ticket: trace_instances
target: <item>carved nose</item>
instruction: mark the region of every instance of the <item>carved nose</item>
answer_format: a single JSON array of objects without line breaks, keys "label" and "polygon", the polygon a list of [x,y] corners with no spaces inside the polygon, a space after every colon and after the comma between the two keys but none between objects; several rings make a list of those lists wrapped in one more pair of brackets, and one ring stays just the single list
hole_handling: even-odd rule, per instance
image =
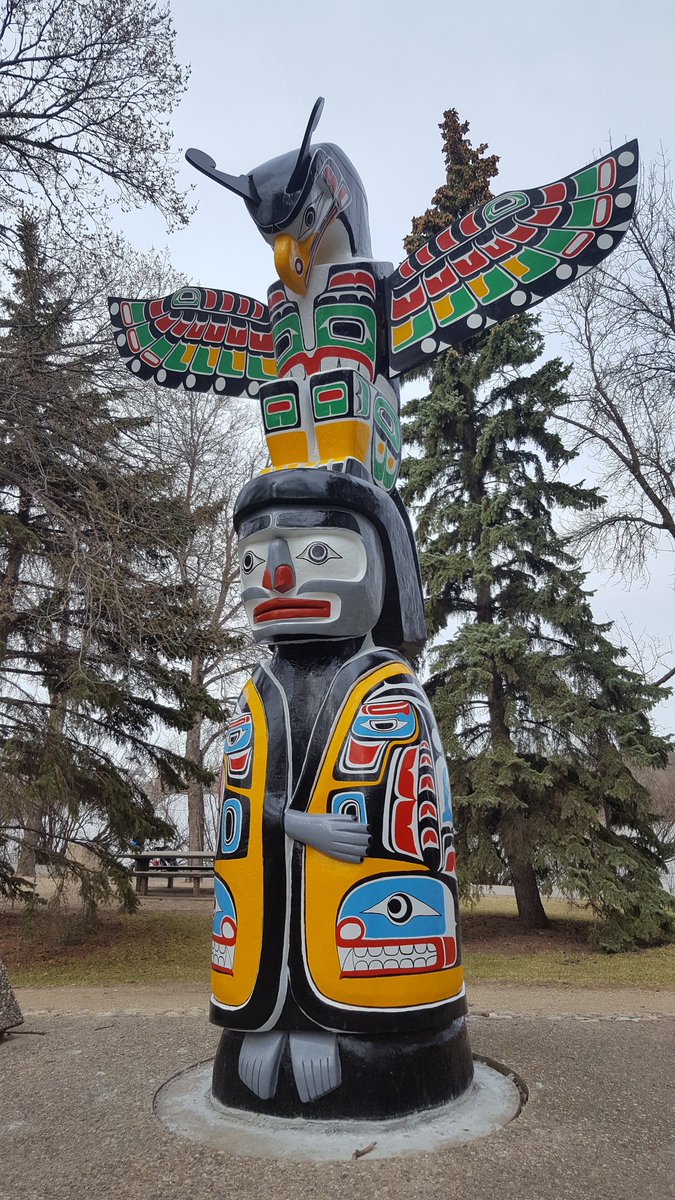
[{"label": "carved nose", "polygon": [[265,570],[262,582],[264,587],[268,589],[283,593],[290,591],[295,585],[296,581],[295,574],[293,567],[287,564],[280,564],[274,568],[274,580],[272,583],[272,576],[268,566]]}]

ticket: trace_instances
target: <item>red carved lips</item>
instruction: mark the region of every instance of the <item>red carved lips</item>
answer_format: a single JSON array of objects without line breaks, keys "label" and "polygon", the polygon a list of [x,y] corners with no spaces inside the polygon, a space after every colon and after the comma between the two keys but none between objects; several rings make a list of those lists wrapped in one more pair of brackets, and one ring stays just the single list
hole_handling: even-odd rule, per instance
[{"label": "red carved lips", "polygon": [[253,619],[255,623],[298,619],[331,617],[331,601],[306,599],[297,597],[293,598],[276,597],[263,602],[255,607],[253,611]]}]

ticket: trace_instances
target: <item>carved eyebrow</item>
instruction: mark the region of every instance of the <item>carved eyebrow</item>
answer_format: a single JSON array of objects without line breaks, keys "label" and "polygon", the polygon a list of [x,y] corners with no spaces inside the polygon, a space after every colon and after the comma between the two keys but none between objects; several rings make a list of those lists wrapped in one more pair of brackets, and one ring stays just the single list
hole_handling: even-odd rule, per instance
[{"label": "carved eyebrow", "polygon": [[314,510],[297,508],[299,509],[280,512],[275,515],[275,527],[296,528],[331,528],[348,529],[357,533],[361,533],[357,518],[349,512],[334,510]]},{"label": "carved eyebrow", "polygon": [[269,514],[261,514],[263,515],[248,518],[242,521],[238,532],[238,536],[240,540],[250,536],[268,527],[273,523]]}]

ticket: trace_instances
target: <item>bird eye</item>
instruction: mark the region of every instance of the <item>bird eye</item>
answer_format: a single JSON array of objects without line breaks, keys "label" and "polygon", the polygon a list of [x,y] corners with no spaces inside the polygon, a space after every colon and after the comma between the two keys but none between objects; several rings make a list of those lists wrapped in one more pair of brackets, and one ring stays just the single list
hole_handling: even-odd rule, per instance
[{"label": "bird eye", "polygon": [[299,554],[297,558],[304,559],[314,565],[321,565],[331,559],[343,557],[325,543],[317,541],[312,543],[306,547],[304,551]]},{"label": "bird eye", "polygon": [[263,562],[262,558],[249,549],[245,551],[241,559],[241,569],[245,574],[249,574],[255,567]]},{"label": "bird eye", "polygon": [[306,210],[304,216],[304,222],[307,228],[311,228],[314,224],[316,219],[316,213],[314,207],[310,205]]},{"label": "bird eye", "polygon": [[425,916],[439,916],[438,911],[418,898],[402,892],[398,892],[391,895],[363,912],[384,915],[395,924],[406,924],[412,917]]}]

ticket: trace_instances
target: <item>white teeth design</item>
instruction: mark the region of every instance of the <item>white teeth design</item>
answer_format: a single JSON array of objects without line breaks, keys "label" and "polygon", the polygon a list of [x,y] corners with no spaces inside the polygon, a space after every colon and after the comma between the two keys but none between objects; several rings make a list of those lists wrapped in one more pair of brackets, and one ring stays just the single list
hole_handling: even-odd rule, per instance
[{"label": "white teeth design", "polygon": [[212,965],[223,970],[233,970],[234,952],[234,946],[225,946],[215,942],[212,943]]},{"label": "white teeth design", "polygon": [[354,947],[337,947],[342,975],[366,975],[371,972],[385,970],[391,973],[398,971],[428,970],[436,967],[438,960],[437,948],[431,943],[412,943],[399,946],[373,943]]}]

